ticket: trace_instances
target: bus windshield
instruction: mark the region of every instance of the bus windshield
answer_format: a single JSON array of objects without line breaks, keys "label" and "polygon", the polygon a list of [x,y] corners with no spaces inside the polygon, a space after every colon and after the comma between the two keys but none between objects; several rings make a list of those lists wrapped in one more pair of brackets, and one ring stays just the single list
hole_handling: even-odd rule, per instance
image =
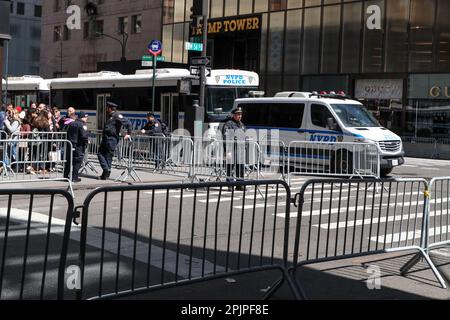
[{"label": "bus windshield", "polygon": [[331,104],[333,109],[346,127],[354,128],[355,127],[383,127],[379,123],[362,105],[344,104]]},{"label": "bus windshield", "polygon": [[[248,93],[253,90],[257,90],[257,88],[253,88],[245,87],[247,88],[237,87],[207,87],[207,112],[210,113],[230,113],[233,107],[235,99],[248,97]],[[218,109],[223,109],[219,112]]]}]

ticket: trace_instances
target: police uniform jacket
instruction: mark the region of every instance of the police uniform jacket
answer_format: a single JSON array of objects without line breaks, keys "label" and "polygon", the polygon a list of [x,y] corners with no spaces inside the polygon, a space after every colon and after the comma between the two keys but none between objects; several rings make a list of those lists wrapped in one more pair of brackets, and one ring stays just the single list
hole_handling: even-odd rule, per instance
[{"label": "police uniform jacket", "polygon": [[152,123],[148,122],[142,129],[146,131],[145,133],[150,136],[165,136],[168,134],[167,129],[167,127],[163,123],[158,120],[154,119],[156,120]]},{"label": "police uniform jacket", "polygon": [[67,132],[67,138],[72,144],[73,148],[79,148],[84,151],[84,149],[88,143],[88,133],[86,125],[83,121],[79,120],[75,120],[77,121],[72,122],[68,125]]},{"label": "police uniform jacket", "polygon": [[126,131],[127,129],[127,134],[131,134],[131,122],[127,119],[121,114],[117,112],[113,112],[109,117],[106,122],[105,125],[103,132],[103,136],[107,138],[114,138],[117,140],[119,140],[120,133],[123,127]]},{"label": "police uniform jacket", "polygon": [[225,123],[222,129],[222,133],[225,141],[228,136],[228,139],[240,136],[241,134],[244,135],[245,130],[245,126],[242,121],[237,121],[232,118]]},{"label": "police uniform jacket", "polygon": [[228,165],[232,160],[232,163],[243,164],[245,163],[246,148],[245,147],[245,125],[241,121],[237,121],[231,118],[223,125],[222,131],[224,142],[224,146]]}]

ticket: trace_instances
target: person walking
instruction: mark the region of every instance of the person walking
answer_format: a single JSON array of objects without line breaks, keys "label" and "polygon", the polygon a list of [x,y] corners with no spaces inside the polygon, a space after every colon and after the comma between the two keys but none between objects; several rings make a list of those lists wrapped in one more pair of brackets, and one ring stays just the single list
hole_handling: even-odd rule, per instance
[{"label": "person walking", "polygon": [[[241,120],[243,112],[241,108],[237,107],[231,111],[232,116],[224,125],[222,129],[222,133],[225,144],[226,161],[227,181],[241,181],[244,179],[245,165],[245,146],[238,142],[245,141],[245,126]],[[236,190],[240,191],[244,191],[246,187],[236,187]]]},{"label": "person walking", "polygon": [[99,148],[98,157],[101,167],[103,171],[101,176],[98,178],[101,180],[106,180],[110,177],[112,164],[112,159],[116,148],[119,142],[121,130],[124,129],[126,130],[125,140],[129,140],[132,130],[131,122],[117,111],[118,105],[112,102],[106,102],[106,110],[107,118],[102,135],[102,140]]},{"label": "person walking", "polygon": [[87,127],[88,114],[84,112],[80,112],[76,121],[70,123],[67,128],[67,138],[71,143],[72,150],[70,150],[70,144],[67,144],[65,153],[67,154],[64,170],[64,177],[69,179],[70,171],[70,163],[72,160],[72,182],[81,182],[81,179],[79,177],[79,173],[84,157],[85,150],[87,145],[89,141],[89,137]]}]

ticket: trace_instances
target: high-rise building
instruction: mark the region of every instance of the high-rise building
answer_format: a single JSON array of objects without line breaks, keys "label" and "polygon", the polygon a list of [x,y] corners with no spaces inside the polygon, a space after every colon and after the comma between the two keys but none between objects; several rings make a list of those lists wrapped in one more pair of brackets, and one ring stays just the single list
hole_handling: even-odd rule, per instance
[{"label": "high-rise building", "polygon": [[[282,91],[343,91],[355,98],[361,99],[380,119],[383,125],[391,129],[405,134],[419,132],[418,134],[449,137],[450,131],[450,18],[450,1],[445,0],[233,0],[209,0],[208,55],[212,57],[213,68],[237,68],[253,70],[260,73],[262,88],[269,95]],[[163,41],[166,45],[165,57],[174,62],[187,62],[189,57],[182,44],[187,41],[199,42],[202,28],[191,28],[189,23],[192,0],[163,0]]]},{"label": "high-rise building", "polygon": [[11,39],[8,44],[8,76],[34,75],[38,75],[39,71],[41,34],[42,0],[12,0],[10,3],[10,29]]},{"label": "high-rise building", "polygon": [[[161,39],[162,2],[158,0],[141,0],[137,1],[123,0],[45,0],[43,7],[41,60],[41,75],[47,78],[75,76],[80,73],[93,72],[97,71],[97,65],[101,62],[128,60],[140,60],[143,55],[147,54],[147,45],[153,39]],[[79,8],[79,21],[77,21],[77,8]]]}]

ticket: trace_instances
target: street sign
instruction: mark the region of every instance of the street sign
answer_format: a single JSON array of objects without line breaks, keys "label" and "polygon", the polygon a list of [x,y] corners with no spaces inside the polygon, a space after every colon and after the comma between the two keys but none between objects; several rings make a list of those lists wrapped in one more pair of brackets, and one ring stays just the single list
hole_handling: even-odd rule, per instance
[{"label": "street sign", "polygon": [[[153,56],[143,56],[142,59],[142,61],[153,61]],[[157,56],[156,59],[159,62],[164,62],[165,60],[165,56]]]},{"label": "street sign", "polygon": [[[190,66],[190,74],[194,76],[200,76],[201,71],[201,67]],[[205,71],[205,76],[208,77],[211,75],[211,68],[206,68]]]},{"label": "street sign", "polygon": [[185,50],[192,51],[203,51],[203,45],[202,43],[186,42],[185,45]]},{"label": "street sign", "polygon": [[191,60],[191,65],[194,66],[210,66],[211,64],[211,57],[192,57]]},{"label": "street sign", "polygon": [[162,51],[162,44],[160,41],[156,40],[152,40],[148,46],[148,50],[151,54],[155,56],[159,55]]},{"label": "street sign", "polygon": [[153,67],[153,61],[142,60],[142,67]]}]

